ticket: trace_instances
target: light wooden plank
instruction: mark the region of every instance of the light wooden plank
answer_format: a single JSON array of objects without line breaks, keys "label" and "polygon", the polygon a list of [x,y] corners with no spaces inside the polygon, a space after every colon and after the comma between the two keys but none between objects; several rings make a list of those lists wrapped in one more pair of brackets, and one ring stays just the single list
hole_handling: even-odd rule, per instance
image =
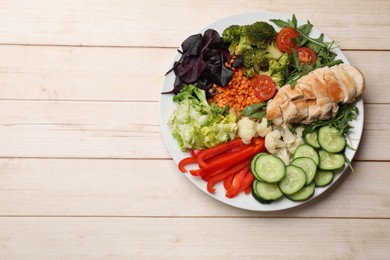
[{"label": "light wooden plank", "polygon": [[[152,48],[104,48],[21,46],[0,46],[0,99],[65,100],[147,101],[158,101],[165,74],[169,67],[171,60],[176,53],[176,49]],[[366,91],[364,95],[365,103],[390,103],[390,93],[387,86],[390,79],[390,75],[382,68],[390,66],[390,52],[345,51],[347,58],[356,66],[362,70],[366,78]]]},{"label": "light wooden plank", "polygon": [[[156,102],[69,102],[47,101],[36,102],[32,101],[1,101],[0,106],[0,137],[0,156],[7,157],[52,157],[83,158],[171,158],[162,137],[159,119],[159,106]],[[390,105],[366,105],[365,128],[363,136],[357,156],[357,160],[390,160],[390,152],[388,144],[390,140],[390,133],[388,116]]]},{"label": "light wooden plank", "polygon": [[[258,216],[269,217],[312,217],[321,218],[325,217],[350,218],[390,218],[390,191],[388,187],[390,176],[387,170],[390,166],[390,162],[358,162],[354,163],[355,172],[348,174],[325,194],[306,205],[291,210],[279,212],[265,212],[261,213],[242,210],[223,204],[200,190],[189,181],[177,168],[171,160],[70,160],[52,159],[48,160],[38,159],[0,159],[0,216],[152,216],[157,217],[180,216],[207,216],[252,217]],[[220,186],[217,192],[223,192]]]},{"label": "light wooden plank", "polygon": [[390,103],[390,92],[387,86],[390,79],[390,75],[383,68],[381,65],[390,63],[390,51],[344,51],[344,53],[350,62],[351,64],[355,66],[361,70],[365,78],[365,82],[364,103]]},{"label": "light wooden plank", "polygon": [[255,218],[243,219],[224,219],[158,218],[0,218],[0,256],[4,259],[159,259],[250,259],[254,258],[275,259],[311,259],[315,258],[328,259],[387,259],[390,252],[390,220],[330,219],[259,219]]},{"label": "light wooden plank", "polygon": [[177,51],[172,49],[134,48],[96,48],[29,46],[0,46],[0,99],[25,99],[58,100],[88,100],[143,101],[158,100],[165,73],[168,69],[171,60]]},{"label": "light wooden plank", "polygon": [[[230,0],[221,0],[210,2],[205,0],[193,1],[189,4],[181,1],[171,1],[170,3],[158,4],[153,0],[148,0],[140,2],[128,1],[75,1],[57,1],[42,0],[38,1],[2,1],[0,7],[0,32],[2,36],[1,43],[24,44],[36,44],[134,46],[164,46],[172,47],[179,46],[183,40],[208,24],[225,16],[243,12],[268,11],[283,13],[290,15],[294,13],[302,20],[308,19],[325,33],[338,42],[345,48],[370,49],[389,49],[389,37],[388,30],[390,22],[389,12],[390,6],[389,1],[339,1],[333,0],[327,2],[327,6],[338,6],[330,12],[328,8],[323,8],[323,2],[319,0],[307,2],[295,2],[293,6],[288,0],[244,3]],[[149,17],[149,22],[144,18]]]},{"label": "light wooden plank", "polygon": [[3,117],[1,121],[0,130],[2,137],[0,152],[0,156],[24,157],[67,157],[120,158],[168,158],[169,155],[162,138],[157,103],[95,102],[24,102],[4,101],[0,105],[9,112],[3,111]]}]

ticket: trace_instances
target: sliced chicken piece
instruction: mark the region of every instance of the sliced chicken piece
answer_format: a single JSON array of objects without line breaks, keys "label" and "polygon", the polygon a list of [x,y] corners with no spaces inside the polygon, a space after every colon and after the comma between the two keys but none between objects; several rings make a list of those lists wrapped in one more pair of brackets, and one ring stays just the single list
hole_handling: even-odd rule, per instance
[{"label": "sliced chicken piece", "polygon": [[362,95],[365,87],[364,77],[358,69],[350,65],[343,64],[338,66],[320,68],[313,71],[307,75],[300,78],[293,89],[290,85],[286,85],[280,88],[274,98],[268,102],[267,109],[267,119],[272,121],[276,125],[298,123],[309,124],[316,120],[324,120],[329,119],[337,114],[340,103],[349,103],[353,102]]},{"label": "sliced chicken piece", "polygon": [[298,80],[294,88],[301,89],[301,92],[302,90],[304,97],[302,97],[306,100],[315,100],[316,98],[315,94],[312,89],[311,85],[307,85],[307,82],[303,82]]},{"label": "sliced chicken piece", "polygon": [[280,91],[285,93],[286,97],[293,101],[296,100],[298,100],[304,98],[304,94],[302,90],[303,89],[297,88],[291,88],[293,87],[287,88],[281,88]]},{"label": "sliced chicken piece", "polygon": [[326,88],[327,94],[331,102],[339,102],[340,100],[344,100],[344,94],[334,74],[329,68],[330,67],[323,67],[325,68],[320,68],[313,71],[313,74],[318,77],[318,78]]},{"label": "sliced chicken piece", "polygon": [[290,120],[296,121],[297,119],[297,115],[298,113],[297,108],[292,100],[288,100],[287,101],[280,105],[280,110],[281,108],[282,114],[283,122],[287,122]]},{"label": "sliced chicken piece", "polygon": [[297,109],[297,112],[296,119],[298,122],[307,120],[307,119],[309,115],[309,108],[307,104],[308,101],[304,99],[299,99],[293,101]]},{"label": "sliced chicken piece", "polygon": [[278,92],[278,96],[277,94],[273,99],[268,102],[267,107],[267,115],[268,113],[270,117],[275,118],[275,123],[279,125],[283,124],[283,115],[280,106],[280,104],[282,104],[288,100],[290,99],[285,95],[285,94],[283,91],[282,92]]},{"label": "sliced chicken piece", "polygon": [[334,74],[340,86],[343,91],[344,95],[343,103],[350,103],[354,102],[356,98],[357,90],[355,81],[350,74],[343,69],[339,66],[334,66],[330,68],[331,70]]},{"label": "sliced chicken piece", "polygon": [[364,91],[365,87],[365,82],[364,77],[361,71],[358,69],[356,67],[345,64],[341,64],[340,67],[350,75],[351,75],[354,80],[355,80],[357,93],[356,92],[356,96],[361,96]]}]

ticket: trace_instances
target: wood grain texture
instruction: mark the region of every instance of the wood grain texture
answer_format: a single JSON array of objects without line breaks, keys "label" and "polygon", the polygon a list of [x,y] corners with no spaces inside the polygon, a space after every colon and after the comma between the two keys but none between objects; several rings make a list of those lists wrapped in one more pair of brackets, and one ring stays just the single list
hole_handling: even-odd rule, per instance
[{"label": "wood grain texture", "polygon": [[[38,218],[30,217],[28,218],[0,218],[0,257],[6,259],[11,257],[16,259],[39,259],[43,258],[60,259],[221,259],[251,259],[255,258],[274,259],[299,259],[317,256],[323,259],[387,259],[390,252],[389,242],[390,236],[390,221],[378,219],[329,219],[325,221],[321,219],[300,219],[282,218],[278,219],[258,218],[98,218],[91,217],[87,218]],[[22,244],[24,250],[20,250]]]},{"label": "wood grain texture", "polygon": [[[0,46],[0,82],[1,86],[0,93],[0,99],[48,100],[103,101],[158,101],[165,74],[169,67],[172,59],[177,52],[175,48],[105,48],[38,46]],[[366,88],[363,99],[367,103],[390,103],[390,96],[387,85],[390,80],[390,74],[383,70],[383,66],[390,63],[390,52],[356,51],[344,51],[345,54],[352,64],[362,71],[366,80]]]},{"label": "wood grain texture", "polygon": [[[388,162],[354,162],[355,173],[349,172],[327,192],[312,202],[300,207],[290,210],[278,212],[254,212],[238,209],[225,205],[204,193],[191,183],[183,174],[179,172],[174,162],[170,160],[106,160],[86,159],[82,160],[70,159],[0,159],[0,216],[140,216],[167,217],[171,216],[182,217],[214,217],[283,217],[348,218],[390,218],[390,192],[388,188],[390,177],[387,171],[390,165]],[[216,192],[225,192],[220,186]]]},{"label": "wood grain texture", "polygon": [[[1,142],[0,151],[1,156],[6,157],[89,158],[171,158],[162,137],[160,124],[158,102],[108,102],[34,101],[1,101],[0,106],[0,134],[3,138]],[[389,118],[385,116],[390,112],[390,105],[369,104],[365,106],[365,119],[363,136],[356,156],[356,160],[389,160],[390,152],[388,144],[390,140]]]},{"label": "wood grain texture", "polygon": [[302,20],[309,20],[332,39],[339,43],[343,48],[354,49],[389,49],[389,37],[388,32],[390,4],[387,0],[367,1],[328,1],[327,6],[338,6],[330,11],[326,8],[322,8],[323,4],[322,0],[297,2],[292,5],[289,1],[243,1],[221,0],[210,2],[205,0],[188,2],[174,1],[158,4],[153,0],[138,2],[118,0],[114,1],[77,1],[77,0],[54,2],[47,0],[30,2],[2,1],[0,7],[0,34],[4,36],[0,42],[10,44],[46,44],[59,45],[140,46],[177,47],[189,35],[195,33],[208,24],[222,17],[242,12],[265,11],[283,13],[289,15],[294,13]]}]

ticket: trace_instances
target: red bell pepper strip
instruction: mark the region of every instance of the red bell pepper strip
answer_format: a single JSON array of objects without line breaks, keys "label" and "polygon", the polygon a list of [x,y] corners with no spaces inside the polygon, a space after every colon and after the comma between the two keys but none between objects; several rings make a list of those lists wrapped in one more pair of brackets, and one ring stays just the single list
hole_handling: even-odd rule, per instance
[{"label": "red bell pepper strip", "polygon": [[241,190],[241,186],[242,182],[248,171],[249,167],[250,166],[247,166],[245,167],[237,173],[234,176],[231,187],[226,192],[226,197],[230,198],[234,198],[237,194],[238,195]]},{"label": "red bell pepper strip", "polygon": [[233,174],[227,177],[223,180],[223,185],[225,189],[226,190],[230,190],[232,187],[232,183],[234,178],[236,174],[238,174],[239,173],[235,173],[235,174]]},{"label": "red bell pepper strip", "polygon": [[179,162],[178,167],[180,171],[184,173],[188,171],[185,168],[186,165],[192,163],[197,163],[197,158],[195,157],[187,157],[183,159]]},{"label": "red bell pepper strip", "polygon": [[199,167],[201,167],[201,168],[206,166],[205,160],[212,157],[222,153],[236,146],[239,146],[244,144],[240,138],[238,138],[227,142],[205,150],[197,156],[198,160]]},{"label": "red bell pepper strip", "polygon": [[235,165],[229,169],[220,173],[220,174],[214,176],[208,181],[207,185],[207,189],[210,193],[214,193],[215,191],[214,185],[218,182],[223,180],[229,176],[236,173],[237,172],[248,166],[250,162],[250,160],[245,160]]},{"label": "red bell pepper strip", "polygon": [[247,194],[250,192],[252,184],[254,179],[254,175],[251,172],[249,168],[241,184],[241,191],[244,191],[246,195]]},{"label": "red bell pepper strip", "polygon": [[244,149],[237,152],[231,153],[226,154],[226,156],[220,156],[219,160],[215,160],[211,163],[207,164],[207,167],[195,170],[190,170],[190,173],[195,176],[204,176],[220,170],[223,168],[228,168],[231,166],[244,160],[252,157],[256,154],[264,150],[264,138],[256,138],[252,140],[253,144]]},{"label": "red bell pepper strip", "polygon": [[[200,168],[207,168],[208,165],[213,163],[214,162],[219,160],[229,154],[235,153],[243,150],[252,146],[253,146],[252,144],[248,144],[246,145],[242,145],[234,147],[222,153],[215,156],[209,158],[203,161],[202,160],[202,165],[199,165]],[[199,163],[199,158],[198,160],[198,165]]]},{"label": "red bell pepper strip", "polygon": [[227,168],[222,168],[220,169],[219,169],[213,172],[214,173],[206,174],[201,176],[202,179],[207,182],[208,181],[213,177],[229,169]]},{"label": "red bell pepper strip", "polygon": [[204,150],[197,149],[193,149],[191,151],[190,149],[190,154],[192,157],[196,157]]},{"label": "red bell pepper strip", "polygon": [[190,170],[191,174],[198,176],[202,176],[208,174],[213,173],[213,172],[223,168],[227,168],[254,156],[257,153],[255,147],[249,147],[239,152],[228,154],[220,159],[220,160],[214,162],[207,165],[207,167],[195,170]]}]

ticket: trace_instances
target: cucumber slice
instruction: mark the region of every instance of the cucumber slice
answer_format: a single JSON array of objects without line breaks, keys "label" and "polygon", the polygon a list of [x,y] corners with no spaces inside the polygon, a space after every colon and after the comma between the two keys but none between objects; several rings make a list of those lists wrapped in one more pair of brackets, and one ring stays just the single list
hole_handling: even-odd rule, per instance
[{"label": "cucumber slice", "polygon": [[312,159],[316,164],[317,166],[319,163],[319,156],[316,150],[311,146],[307,144],[303,144],[298,147],[293,155],[293,159],[300,157],[307,157]]},{"label": "cucumber slice", "polygon": [[314,132],[309,133],[304,136],[305,142],[309,145],[317,149],[321,148],[320,147],[320,145],[318,141],[318,135],[316,131]]},{"label": "cucumber slice", "polygon": [[337,170],[343,168],[345,164],[345,160],[343,155],[338,153],[330,153],[324,150],[320,150],[319,153],[320,160],[319,167],[320,169],[325,170]]},{"label": "cucumber slice", "polygon": [[252,194],[255,199],[261,203],[268,204],[284,196],[283,195],[283,194],[276,183],[268,183],[260,181],[256,179],[255,178],[252,184]]},{"label": "cucumber slice", "polygon": [[299,167],[305,172],[306,176],[306,185],[310,184],[313,180],[316,174],[317,170],[317,166],[315,162],[310,158],[306,157],[298,157],[291,162],[291,166],[292,165]]},{"label": "cucumber slice", "polygon": [[315,191],[315,186],[314,182],[311,182],[310,184],[301,188],[300,190],[293,194],[289,195],[287,195],[287,198],[294,201],[303,201],[308,199],[314,195]]},{"label": "cucumber slice", "polygon": [[334,177],[334,173],[331,171],[322,170],[318,170],[314,178],[314,180],[315,186],[320,187],[324,187],[330,184],[332,181]]},{"label": "cucumber slice", "polygon": [[323,150],[324,150],[331,153],[336,153],[340,152],[344,149],[346,145],[346,141],[343,135],[340,131],[333,127],[329,126],[324,126],[319,129],[318,134],[318,140],[319,144]]},{"label": "cucumber slice", "polygon": [[296,166],[292,165],[290,165],[286,167],[286,171],[285,175],[281,180],[279,183],[279,187],[283,194],[289,195],[293,194],[302,188],[306,183],[306,175],[304,171],[300,168]]},{"label": "cucumber slice", "polygon": [[[260,156],[267,155],[267,153],[262,152],[257,154],[252,158],[250,165],[250,168],[253,175],[256,176],[255,173],[255,163],[256,161]],[[259,177],[255,177],[258,178],[259,180]]]},{"label": "cucumber slice", "polygon": [[259,156],[254,163],[254,170],[253,174],[257,179],[262,180],[269,183],[275,183],[279,181],[284,177],[285,173],[285,166],[282,160],[275,156],[268,154],[260,156]]}]

